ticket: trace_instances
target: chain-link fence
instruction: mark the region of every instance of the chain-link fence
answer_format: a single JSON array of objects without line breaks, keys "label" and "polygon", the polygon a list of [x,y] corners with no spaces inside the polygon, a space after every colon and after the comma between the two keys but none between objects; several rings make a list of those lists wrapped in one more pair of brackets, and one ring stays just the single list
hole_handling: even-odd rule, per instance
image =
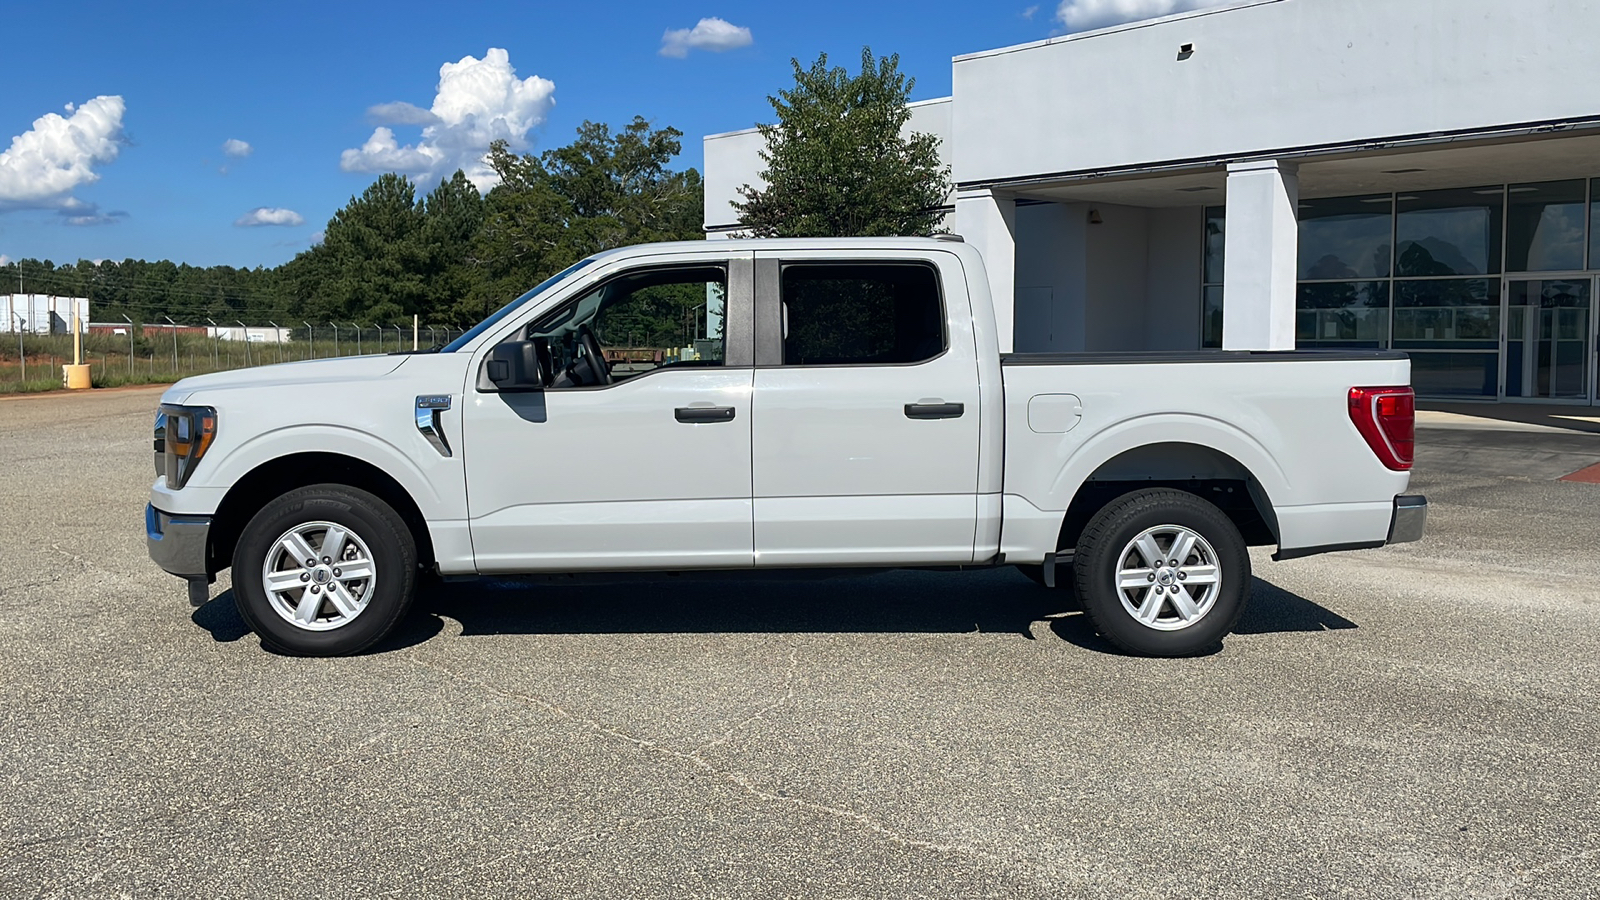
[{"label": "chain-link fence", "polygon": [[[421,350],[444,345],[462,334],[464,329],[441,326],[419,326],[414,337],[412,325],[302,323],[297,326],[206,327],[157,325],[108,328],[96,325],[83,334],[83,363],[90,365],[95,387],[169,383],[191,375],[256,366],[327,358]],[[73,362],[73,335],[65,334],[42,335],[0,332],[0,393],[36,392],[62,387],[62,366]]]}]

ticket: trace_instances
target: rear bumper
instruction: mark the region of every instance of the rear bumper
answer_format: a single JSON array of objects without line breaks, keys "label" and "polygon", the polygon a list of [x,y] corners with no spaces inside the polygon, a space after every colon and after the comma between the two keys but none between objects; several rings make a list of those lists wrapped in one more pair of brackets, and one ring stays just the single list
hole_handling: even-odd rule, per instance
[{"label": "rear bumper", "polygon": [[207,578],[210,574],[207,570],[207,552],[211,518],[199,516],[173,516],[147,505],[146,513],[147,547],[150,558],[165,571],[183,578]]},{"label": "rear bumper", "polygon": [[1399,495],[1394,498],[1386,539],[1286,549],[1281,547],[1272,557],[1275,561],[1291,560],[1325,553],[1378,548],[1386,545],[1419,541],[1423,537],[1427,514],[1427,499],[1421,495]]},{"label": "rear bumper", "polygon": [[1419,541],[1424,535],[1428,506],[1426,497],[1421,495],[1400,495],[1395,498],[1393,515],[1386,543],[1393,544]]}]

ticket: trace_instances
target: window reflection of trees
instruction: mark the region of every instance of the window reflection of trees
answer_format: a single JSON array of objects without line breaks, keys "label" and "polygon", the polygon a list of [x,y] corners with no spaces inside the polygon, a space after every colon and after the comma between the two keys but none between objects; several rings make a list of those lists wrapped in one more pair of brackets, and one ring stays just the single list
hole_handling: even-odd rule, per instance
[{"label": "window reflection of trees", "polygon": [[[721,284],[696,281],[653,285],[636,290],[620,301],[609,305],[598,313],[593,324],[596,337],[605,349],[621,348],[658,350],[692,347],[697,339],[706,335],[708,307],[720,308],[725,291]],[[721,319],[711,324],[712,330],[720,332]],[[715,348],[716,357],[721,358],[720,345]],[[718,334],[708,336],[717,341],[722,336]]]}]

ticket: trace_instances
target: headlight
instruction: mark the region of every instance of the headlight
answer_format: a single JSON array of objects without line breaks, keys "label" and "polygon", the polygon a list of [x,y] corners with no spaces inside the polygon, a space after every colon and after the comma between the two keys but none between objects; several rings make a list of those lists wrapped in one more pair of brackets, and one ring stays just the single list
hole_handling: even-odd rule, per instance
[{"label": "headlight", "polygon": [[155,441],[157,475],[165,475],[168,489],[181,490],[215,439],[217,423],[216,411],[212,408],[165,405],[159,407],[155,425]]}]

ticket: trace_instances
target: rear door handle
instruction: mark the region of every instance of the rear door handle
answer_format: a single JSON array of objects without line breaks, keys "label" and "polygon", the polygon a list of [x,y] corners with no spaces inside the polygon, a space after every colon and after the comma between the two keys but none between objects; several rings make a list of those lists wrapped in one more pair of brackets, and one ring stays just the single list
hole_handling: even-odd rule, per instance
[{"label": "rear door handle", "polygon": [[959,418],[964,414],[964,403],[909,403],[904,406],[905,415],[912,419],[936,419]]},{"label": "rear door handle", "polygon": [[675,417],[678,422],[685,423],[707,423],[726,422],[734,420],[737,410],[733,407],[686,407],[675,409]]}]

